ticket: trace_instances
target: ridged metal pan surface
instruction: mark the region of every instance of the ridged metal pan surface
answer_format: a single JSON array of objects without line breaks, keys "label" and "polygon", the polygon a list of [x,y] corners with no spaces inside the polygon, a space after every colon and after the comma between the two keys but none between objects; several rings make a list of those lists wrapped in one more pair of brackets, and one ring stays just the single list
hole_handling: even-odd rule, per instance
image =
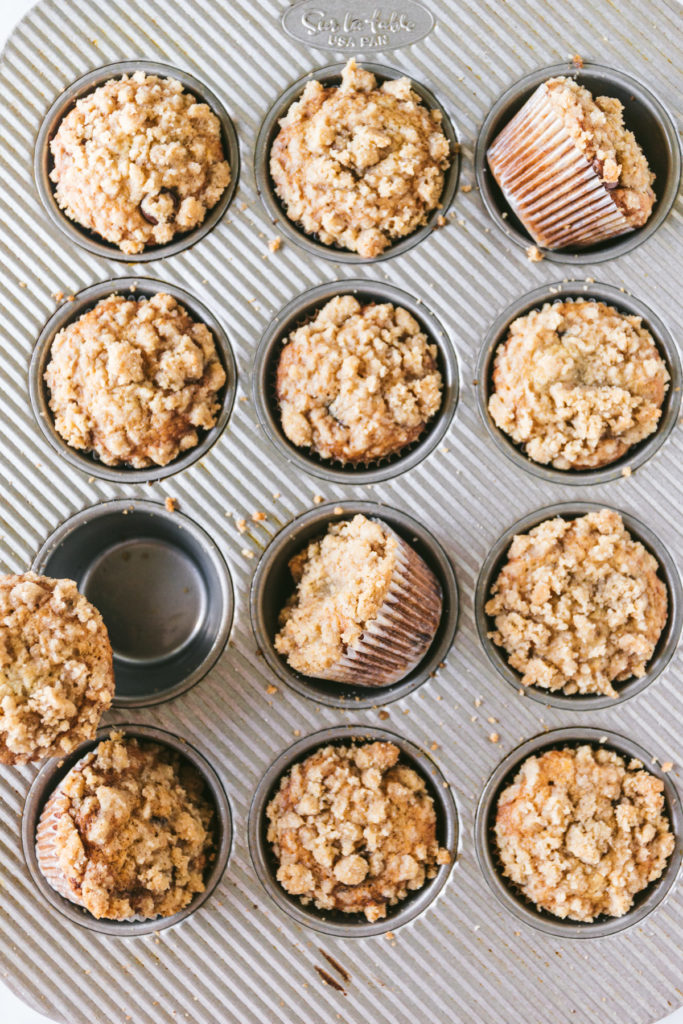
[{"label": "ridged metal pan surface", "polygon": [[[652,236],[624,256],[595,265],[533,263],[492,221],[475,186],[472,157],[480,127],[493,104],[515,82],[538,68],[569,61],[574,53],[637,77],[675,114],[683,89],[679,6],[672,0],[576,3],[542,0],[424,0],[437,19],[431,32],[410,47],[372,51],[373,62],[402,69],[433,92],[456,126],[461,146],[460,184],[445,225],[399,256],[379,263],[346,265],[316,258],[287,240],[275,254],[267,246],[277,232],[258,199],[253,173],[255,140],[266,112],[291,82],[345,54],[318,50],[285,34],[280,19],[288,4],[274,0],[40,0],[14,31],[0,67],[1,188],[0,251],[2,274],[0,386],[1,570],[22,571],[60,523],[97,502],[124,498],[179,502],[177,507],[210,534],[228,563],[235,591],[235,616],[229,645],[204,680],[174,701],[136,710],[135,720],[182,736],[206,752],[226,791],[233,813],[234,839],[230,863],[216,891],[197,913],[163,932],[124,940],[91,932],[66,919],[43,900],[24,863],[21,841],[21,811],[35,768],[0,771],[0,977],[30,1005],[64,1024],[214,1024],[411,1022],[505,1024],[651,1024],[681,1004],[681,881],[646,919],[618,934],[580,943],[543,934],[517,920],[495,899],[476,863],[473,826],[478,797],[496,765],[518,744],[550,728],[589,726],[630,737],[660,761],[682,762],[683,691],[680,650],[657,680],[630,701],[588,713],[552,708],[518,695],[490,665],[477,637],[473,606],[476,578],[491,546],[511,524],[538,509],[566,501],[591,501],[623,509],[647,525],[680,563],[683,539],[680,425],[632,476],[581,487],[532,476],[510,461],[488,434],[477,409],[476,361],[490,325],[521,295],[564,278],[593,278],[631,293],[656,312],[676,338],[683,238],[681,200]],[[390,937],[340,938],[316,933],[293,921],[265,894],[248,856],[247,821],[252,796],[271,762],[300,736],[347,723],[384,726],[425,750],[450,784],[459,814],[459,861],[436,902]],[[433,678],[384,710],[327,708],[284,686],[257,653],[249,618],[249,587],[259,556],[277,531],[313,505],[316,495],[343,507],[345,500],[383,503],[418,519],[443,547],[456,571],[461,608],[454,646]],[[145,485],[89,479],[48,444],[32,415],[27,384],[30,356],[40,331],[60,300],[104,279],[138,273],[180,286],[197,297],[225,328],[236,357],[240,386],[227,428],[201,460],[169,479]],[[257,342],[282,307],[310,287],[359,277],[395,286],[424,301],[442,324],[457,353],[461,396],[450,427],[434,452],[401,475],[370,486],[323,480],[284,460],[266,436],[251,398]],[[220,98],[239,136],[242,170],[231,208],[212,231],[183,253],[134,267],[93,255],[69,242],[41,207],[33,176],[33,147],[45,113],[64,88],[94,67],[135,58],[166,62],[195,76]],[[104,724],[125,720],[127,711],[110,711]],[[680,789],[678,767],[669,776]]]}]

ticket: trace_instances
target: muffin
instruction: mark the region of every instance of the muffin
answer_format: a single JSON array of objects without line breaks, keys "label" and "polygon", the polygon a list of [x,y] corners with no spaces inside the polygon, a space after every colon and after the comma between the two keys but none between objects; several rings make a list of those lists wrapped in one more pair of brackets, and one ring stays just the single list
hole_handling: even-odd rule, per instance
[{"label": "muffin", "polygon": [[578,300],[547,304],[515,320],[495,356],[492,393],[487,407],[495,424],[523,448],[529,459],[563,470],[595,469],[608,465],[656,431],[670,376],[652,337],[638,316],[625,315],[602,302]]},{"label": "muffin", "polygon": [[388,907],[394,906],[435,876],[440,865],[450,863],[450,853],[437,842],[435,806],[421,775],[399,761],[400,749],[391,742],[375,742],[349,746],[325,746],[294,766],[280,781],[279,789],[267,807],[268,828],[267,837],[278,865],[276,878],[286,892],[321,910],[363,915],[370,922],[386,917]]},{"label": "muffin", "polygon": [[408,311],[390,303],[361,305],[352,295],[339,295],[327,302],[311,320],[290,333],[279,358],[276,381],[277,395],[283,432],[295,446],[309,449],[322,458],[348,464],[365,464],[394,455],[417,440],[441,407],[442,381],[436,362],[437,350]]},{"label": "muffin", "polygon": [[290,560],[289,568],[297,587],[280,614],[274,646],[292,668],[306,676],[364,686],[386,686],[402,680],[424,657],[438,629],[442,608],[441,585],[425,563],[386,523],[360,515],[331,524],[323,538],[314,540]]},{"label": "muffin", "polygon": [[113,657],[107,631],[99,612],[80,594],[73,580],[57,580],[28,572],[23,574],[0,576],[0,763],[22,764],[69,753],[80,743],[93,737],[102,715],[110,706],[114,693]]},{"label": "muffin", "polygon": [[232,176],[223,150],[220,121],[208,106],[184,90],[181,82],[140,72],[109,81],[77,101],[61,122],[49,146],[54,164],[49,176],[55,184],[55,200],[69,218],[129,254],[139,253],[149,246],[163,244],[203,223],[207,212],[218,203]]},{"label": "muffin", "polygon": [[444,171],[450,166],[450,147],[441,127],[441,112],[427,109],[406,78],[385,81],[379,88],[375,76],[349,60],[343,71],[340,86],[325,87],[314,78],[308,82],[299,100],[292,105],[282,120],[270,154],[270,175],[288,216],[308,235],[315,235],[321,242],[354,251],[367,258],[377,257],[393,240],[406,236],[426,222],[427,214],[438,206],[444,184]]},{"label": "muffin", "polygon": [[604,96],[593,98],[590,92],[571,78],[557,77],[542,83],[497,137],[487,152],[488,164],[507,201],[537,244],[550,249],[587,246],[644,226],[650,215],[656,198],[652,188],[654,176],[634,135],[623,125],[623,104],[618,99]]},{"label": "muffin", "polygon": [[171,748],[114,733],[76,763],[48,797],[36,831],[36,851],[40,870],[53,889],[65,898],[89,911],[94,917],[120,921],[168,917],[182,910],[205,888],[204,877],[212,858],[214,808],[205,796],[203,780],[194,767]]},{"label": "muffin", "polygon": [[211,332],[204,324],[193,320],[185,308],[168,294],[159,293],[149,298],[126,298],[116,294],[108,296],[55,335],[45,375],[56,430],[69,446],[92,453],[106,465],[137,468],[164,466],[199,443],[201,433],[214,427],[220,408],[219,393],[227,379]]},{"label": "muffin", "polygon": [[584,745],[574,749],[552,749],[525,759],[514,780],[498,798],[495,828],[497,850],[504,874],[539,908],[563,919],[590,922],[601,916],[621,917],[632,908],[635,896],[662,875],[676,842],[666,813],[662,781],[644,769],[640,760],[626,760],[612,750]]},{"label": "muffin", "polygon": [[600,694],[617,698],[615,685],[632,677],[644,677],[667,618],[667,588],[659,576],[656,559],[626,529],[619,513],[605,508],[571,520],[558,517],[544,521],[527,533],[515,536],[504,564],[493,586],[484,610],[496,623],[488,638],[507,652],[509,665],[521,675],[521,684],[572,694]]}]

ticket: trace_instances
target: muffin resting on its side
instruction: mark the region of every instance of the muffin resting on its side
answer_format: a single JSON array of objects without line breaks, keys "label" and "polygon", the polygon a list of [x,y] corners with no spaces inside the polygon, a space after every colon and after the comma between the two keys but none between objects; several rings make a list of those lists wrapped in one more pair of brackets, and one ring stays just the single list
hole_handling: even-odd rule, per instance
[{"label": "muffin resting on its side", "polygon": [[379,87],[373,74],[360,68],[351,58],[344,69],[340,86],[325,87],[315,79],[308,82],[299,100],[289,108],[270,152],[270,174],[290,220],[298,222],[307,234],[316,235],[323,243],[349,249],[369,258],[378,256],[393,240],[408,235],[425,222],[428,213],[438,206],[444,183],[444,172],[450,164],[450,147],[441,127],[441,112],[426,109],[407,78],[386,81]]},{"label": "muffin resting on its side", "polygon": [[49,757],[66,755],[82,742],[94,736],[102,714],[109,708],[114,694],[114,682],[112,652],[107,631],[99,612],[80,594],[73,580],[57,580],[28,572],[21,575],[0,576],[0,763],[21,764]]},{"label": "muffin resting on its side", "polygon": [[554,749],[526,759],[513,781],[498,798],[495,832],[503,872],[537,907],[563,919],[591,922],[601,915],[620,918],[632,908],[635,896],[662,875],[676,843],[665,809],[662,781],[647,771],[639,760],[627,761],[613,750],[586,745],[573,749]]},{"label": "muffin resting on its side", "polygon": [[602,302],[576,300],[548,304],[515,320],[495,356],[492,393],[487,407],[496,425],[524,448],[530,459],[563,470],[593,469],[608,465],[656,430],[670,377],[652,337],[637,316],[624,315]]},{"label": "muffin resting on its side", "polygon": [[604,694],[615,698],[619,695],[613,684],[644,675],[667,619],[667,588],[659,577],[657,561],[626,529],[619,513],[605,508],[569,521],[559,517],[544,521],[527,533],[515,536],[484,611],[495,620],[495,630],[487,635],[507,652],[509,665],[520,673],[522,686],[532,685],[567,694]]},{"label": "muffin resting on its side", "polygon": [[94,917],[120,920],[168,917],[180,911],[205,889],[204,876],[212,858],[214,808],[205,796],[203,780],[193,766],[170,748],[114,733],[74,765],[49,797],[38,823],[35,848],[42,874],[59,895],[88,910]]},{"label": "muffin resting on its side", "polygon": [[487,152],[489,166],[505,197],[537,244],[551,249],[589,245],[645,225],[656,199],[652,187],[654,176],[634,135],[623,124],[623,104],[618,99],[604,96],[594,98],[589,91],[571,78],[557,77],[542,83],[497,137]]},{"label": "muffin resting on its side", "polygon": [[92,452],[106,465],[142,468],[153,465],[164,466],[199,443],[201,433],[214,427],[220,407],[219,392],[227,380],[210,330],[202,323],[193,321],[186,309],[168,294],[159,293],[150,298],[131,299],[118,295],[109,296],[59,332],[53,342],[45,375],[56,430],[71,447]]},{"label": "muffin resting on its side", "polygon": [[417,322],[406,310],[389,303],[362,305],[351,295],[339,295],[327,302],[310,321],[292,332],[282,350],[277,368],[277,395],[284,433],[296,446],[312,448],[321,457],[351,464],[366,463],[391,455],[417,440],[441,405],[442,380],[436,364],[437,348],[430,343]]},{"label": "muffin resting on its side", "polygon": [[163,244],[204,222],[207,211],[216,206],[232,177],[223,150],[220,121],[209,107],[184,90],[180,81],[164,79],[140,71],[106,83],[77,101],[61,122],[50,145],[54,166],[49,177],[56,183],[55,198],[68,217],[117,246],[126,254],[140,253],[148,246]]},{"label": "muffin resting on its side", "polygon": [[440,583],[419,555],[386,524],[359,516],[331,524],[324,538],[313,541],[290,560],[289,566],[297,588],[279,615],[280,630],[273,641],[277,652],[285,656],[291,667],[307,676],[366,686],[389,685],[405,677],[423,658],[434,638],[441,618],[442,598]]},{"label": "muffin resting on its side", "polygon": [[376,742],[357,745],[323,747],[295,766],[281,779],[279,790],[267,807],[268,827],[267,838],[278,862],[277,878],[286,892],[319,909],[363,914],[370,923],[386,916],[387,910],[436,875],[439,866],[450,862],[450,853],[437,843],[435,806],[421,775],[399,761],[400,749],[390,742]]}]

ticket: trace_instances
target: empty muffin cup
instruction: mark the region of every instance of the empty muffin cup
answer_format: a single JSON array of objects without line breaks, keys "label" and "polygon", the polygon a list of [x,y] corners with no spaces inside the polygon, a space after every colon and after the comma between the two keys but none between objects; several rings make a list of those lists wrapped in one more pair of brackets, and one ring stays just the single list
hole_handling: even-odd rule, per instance
[{"label": "empty muffin cup", "polygon": [[35,572],[76,581],[79,589],[100,612],[108,630],[114,657],[115,707],[138,707],[156,704],[179,696],[199,681],[215,664],[227,643],[233,616],[233,590],[229,572],[223,557],[207,533],[191,519],[177,511],[171,513],[158,503],[136,500],[117,500],[90,507],[69,518],[48,538],[33,562]]},{"label": "empty muffin cup", "polygon": [[[458,813],[450,787],[430,755],[411,742],[386,730],[358,725],[348,725],[325,729],[302,738],[283,752],[268,768],[258,785],[250,807],[248,825],[249,848],[254,869],[264,888],[280,909],[297,923],[332,936],[359,938],[382,934],[400,927],[417,917],[434,901],[445,885],[457,857],[459,837]],[[296,764],[300,763],[321,747],[371,743],[375,741],[390,742],[400,748],[399,762],[413,769],[425,781],[428,794],[432,798],[436,814],[436,837],[439,845],[450,853],[450,863],[441,865],[434,876],[395,905],[387,907],[386,917],[371,922],[361,913],[321,910],[311,904],[303,905],[297,897],[286,892],[277,879],[278,862],[267,838],[268,825],[267,808],[278,789],[281,778]]]},{"label": "empty muffin cup", "polygon": [[[89,252],[106,259],[134,263],[147,262],[172,256],[188,249],[205,236],[218,224],[229,207],[237,187],[240,169],[239,144],[234,126],[226,110],[216,95],[191,74],[164,63],[145,60],[131,60],[114,63],[92,70],[73,83],[55,100],[45,115],[37,137],[34,155],[34,174],[39,197],[51,222],[73,242]],[[194,228],[176,237],[167,243],[148,246],[141,253],[125,254],[116,244],[109,242],[94,232],[70,219],[57,203],[54,184],[49,177],[54,165],[49,145],[64,118],[79,100],[107,82],[137,72],[180,81],[184,90],[202,103],[207,104],[220,121],[223,151],[230,168],[230,181],[217,204],[208,210],[203,221]]]},{"label": "empty muffin cup", "polygon": [[[441,441],[449,428],[457,405],[459,389],[457,358],[449,338],[440,322],[422,301],[389,284],[376,284],[360,278],[320,285],[295,298],[282,309],[269,325],[261,339],[256,355],[253,382],[253,397],[260,423],[271,441],[282,455],[295,467],[318,477],[344,483],[374,483],[392,478],[418,465]],[[280,355],[289,335],[296,329],[312,319],[327,302],[339,295],[353,295],[361,305],[389,303],[407,310],[415,319],[430,343],[437,346],[436,364],[442,379],[441,405],[417,440],[389,456],[366,463],[343,463],[337,460],[323,458],[310,448],[299,448],[287,438],[282,427],[276,388],[277,369]]]},{"label": "empty muffin cup", "polygon": [[[191,466],[205,455],[217,441],[228,423],[233,407],[237,383],[237,366],[228,337],[220,323],[202,302],[178,286],[150,278],[123,277],[100,282],[79,292],[72,301],[61,305],[45,324],[35,345],[29,368],[29,394],[34,416],[43,434],[52,447],[68,463],[88,475],[115,482],[140,483],[164,479]],[[96,306],[99,301],[114,295],[133,300],[151,297],[159,293],[168,294],[186,309],[193,321],[205,324],[212,334],[218,356],[225,372],[226,380],[218,395],[220,407],[215,425],[210,430],[200,430],[199,443],[180,454],[165,466],[155,465],[137,469],[127,465],[108,466],[92,452],[77,449],[68,444],[56,429],[50,403],[50,393],[44,376],[50,360],[52,345],[57,334]]]},{"label": "empty muffin cup", "polygon": [[[646,916],[659,905],[673,886],[680,867],[682,848],[680,840],[683,833],[683,812],[677,791],[669,775],[663,772],[659,763],[652,761],[651,752],[624,736],[601,728],[568,727],[544,733],[521,744],[503,759],[486,782],[478,803],[474,827],[476,852],[479,865],[488,885],[501,904],[521,922],[557,938],[599,938],[614,934],[643,921]],[[632,758],[640,760],[647,771],[663,781],[666,813],[672,831],[677,842],[662,875],[636,894],[632,908],[620,917],[600,916],[591,922],[562,919],[539,907],[524,895],[512,881],[504,876],[494,831],[498,800],[501,792],[513,781],[525,759],[552,749],[575,748],[587,744],[594,748],[604,747],[624,757],[627,763]]]},{"label": "empty muffin cup", "polygon": [[[681,365],[676,344],[669,330],[660,318],[640,300],[611,285],[570,281],[543,286],[522,296],[497,317],[486,334],[479,356],[475,376],[477,380],[477,403],[484,427],[498,449],[516,465],[533,475],[551,482],[573,485],[597,484],[620,478],[641,466],[661,448],[678,420],[681,402]],[[603,467],[592,469],[559,469],[537,462],[526,455],[522,447],[495,424],[488,408],[489,400],[494,391],[493,380],[494,363],[499,347],[505,343],[512,321],[546,305],[569,300],[592,300],[613,306],[620,313],[639,317],[652,336],[671,378],[661,408],[661,415],[655,431],[645,439],[632,446],[619,458]]]},{"label": "empty muffin cup", "polygon": [[533,685],[522,687],[521,674],[510,666],[505,649],[496,645],[488,635],[495,627],[494,619],[486,613],[485,606],[491,594],[491,589],[508,557],[508,553],[514,537],[519,534],[526,534],[541,523],[557,517],[570,521],[592,512],[597,512],[606,506],[590,502],[576,502],[559,503],[531,513],[518,521],[501,535],[489,551],[480,571],[475,592],[475,617],[480,640],[488,659],[501,676],[517,691],[542,704],[573,711],[593,711],[610,708],[640,693],[656,679],[668,664],[677,646],[683,620],[683,592],[679,575],[672,556],[654,532],[630,514],[617,509],[627,531],[635,541],[639,541],[658,563],[658,576],[664,582],[667,592],[667,617],[653,654],[647,664],[647,672],[641,677],[633,676],[621,682],[613,681],[618,697],[599,694],[567,694]]},{"label": "empty muffin cup", "polygon": [[650,169],[656,176],[654,184],[656,199],[652,212],[643,227],[604,240],[584,248],[570,246],[559,250],[543,249],[544,258],[554,262],[582,264],[601,262],[627,253],[651,236],[664,221],[671,209],[678,191],[681,171],[681,153],[674,122],[661,101],[640,82],[621,71],[586,62],[581,68],[572,65],[560,64],[538,69],[511,86],[492,107],[483,123],[478,137],[475,154],[475,175],[485,206],[496,223],[515,244],[527,249],[534,241],[504,197],[487,164],[486,153],[498,135],[541,84],[551,78],[563,76],[573,78],[595,96],[604,95],[618,99],[623,103],[625,126],[633,132],[647,159]]},{"label": "empty muffin cup", "polygon": [[[317,79],[325,88],[338,85],[345,66],[343,62],[325,66],[303,76],[289,86],[278,98],[268,112],[260,128],[255,147],[254,167],[257,189],[269,218],[281,234],[311,254],[338,263],[372,263],[381,261],[404,253],[423,240],[434,230],[439,217],[446,213],[456,193],[459,175],[459,144],[455,128],[446,110],[429,89],[411,79],[411,87],[420,97],[427,109],[440,111],[442,115],[441,127],[451,149],[451,164],[445,172],[443,189],[438,207],[429,213],[425,225],[417,228],[409,235],[396,239],[376,257],[364,257],[355,252],[323,243],[314,236],[308,234],[288,217],[284,206],[276,192],[269,168],[272,145],[280,129],[279,121],[298,99],[309,81]],[[386,80],[392,81],[406,76],[406,72],[362,60],[360,66],[375,76],[380,86]]]},{"label": "empty muffin cup", "polygon": [[[30,787],[24,806],[21,827],[22,846],[27,866],[33,881],[47,902],[69,921],[93,931],[115,937],[133,937],[160,931],[176,924],[194,914],[209,898],[219,884],[229,859],[232,841],[232,823],[229,803],[219,776],[205,756],[193,743],[161,729],[144,725],[115,723],[98,731],[96,739],[82,745],[65,759],[51,759],[40,771]],[[205,890],[195,895],[188,905],[172,916],[138,920],[133,919],[122,921],[94,917],[89,911],[57,892],[44,876],[39,865],[36,843],[39,821],[43,810],[54,790],[74,766],[102,740],[107,739],[112,730],[123,732],[126,739],[135,738],[143,742],[154,742],[177,753],[197,771],[204,783],[204,796],[214,808],[215,845],[213,858],[204,878]]]},{"label": "empty muffin cup", "polygon": [[[369,708],[389,703],[412,692],[434,674],[445,659],[455,636],[458,614],[458,593],[454,571],[442,547],[426,529],[403,512],[375,503],[341,501],[320,506],[299,516],[275,536],[260,559],[251,585],[250,606],[252,626],[258,646],[267,665],[284,682],[298,693],[318,703],[336,707]],[[388,685],[366,686],[351,682],[340,682],[307,676],[291,667],[285,658],[275,650],[274,639],[278,631],[279,614],[296,588],[289,567],[289,561],[312,541],[322,538],[331,524],[352,519],[357,513],[386,524],[421,557],[439,582],[442,593],[442,608],[440,621],[433,639],[422,659],[399,681]]]}]

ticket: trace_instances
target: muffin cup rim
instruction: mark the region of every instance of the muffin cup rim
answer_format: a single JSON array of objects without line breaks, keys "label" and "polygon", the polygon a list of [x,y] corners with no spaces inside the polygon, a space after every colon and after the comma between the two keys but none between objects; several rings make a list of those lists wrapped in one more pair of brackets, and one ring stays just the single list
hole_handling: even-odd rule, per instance
[{"label": "muffin cup rim", "polygon": [[395,80],[407,76],[424,104],[441,112],[443,129],[451,150],[451,162],[444,174],[444,184],[438,206],[428,213],[426,223],[392,242],[377,257],[364,257],[353,251],[320,242],[316,237],[307,234],[287,215],[281,202],[276,196],[269,170],[270,138],[280,119],[297,99],[308,81],[340,78],[347,61],[335,62],[310,70],[284,88],[269,107],[261,122],[254,147],[253,166],[257,192],[268,218],[288,240],[310,254],[335,263],[371,265],[403,254],[425,239],[434,231],[438,217],[445,214],[451,206],[457,194],[461,164],[460,155],[460,140],[454,119],[446,105],[447,99],[441,102],[430,88],[413,79],[411,75],[394,67],[361,59],[358,66],[385,80]]},{"label": "muffin cup rim", "polygon": [[[403,698],[427,682],[453,646],[459,620],[460,602],[456,576],[451,560],[436,537],[409,515],[401,510],[380,503],[358,500],[340,500],[323,504],[303,511],[278,531],[271,539],[259,559],[249,589],[249,612],[252,631],[258,647],[270,671],[291,689],[310,701],[330,707],[359,710],[382,706]],[[441,618],[437,631],[443,627],[443,637],[433,651],[434,641],[421,661],[405,678],[387,686],[370,686],[362,688],[368,694],[357,699],[353,696],[339,697],[334,692],[318,694],[311,690],[306,676],[293,670],[274,649],[273,638],[269,636],[262,612],[262,595],[274,560],[296,533],[312,524],[320,525],[320,534],[334,521],[347,520],[360,513],[384,522],[402,536],[415,536],[429,548],[439,566],[439,573],[435,572],[443,591],[443,604]],[[315,684],[338,685],[317,678],[310,677]],[[334,508],[342,508],[342,513],[335,515]],[[384,518],[388,514],[395,522]]]},{"label": "muffin cup rim", "polygon": [[[252,394],[259,422],[269,441],[290,464],[318,478],[345,484],[368,484],[392,479],[418,466],[432,453],[447,434],[456,413],[460,396],[459,362],[457,352],[444,326],[428,305],[390,282],[375,282],[371,279],[351,278],[323,283],[294,297],[273,317],[261,336],[254,358],[255,362],[252,378]],[[314,304],[311,315],[336,296],[357,293],[374,293],[378,296],[385,295],[392,304],[401,306],[418,319],[431,344],[436,345],[445,371],[440,408],[428,423],[423,436],[411,445],[402,457],[399,452],[392,462],[372,468],[346,469],[338,466],[335,460],[329,460],[329,465],[318,463],[305,448],[298,448],[284,434],[275,409],[271,407],[267,397],[269,364],[282,346],[285,333],[294,329],[293,322],[295,317]]]},{"label": "muffin cup rim", "polygon": [[[42,208],[50,223],[55,226],[73,243],[92,254],[102,258],[125,263],[146,263],[167,258],[190,249],[220,223],[236,195],[241,167],[239,140],[234,123],[221,100],[212,89],[190,72],[163,61],[135,58],[113,62],[90,69],[66,86],[54,99],[43,116],[36,137],[33,156],[33,175]],[[57,204],[53,184],[49,178],[49,143],[62,120],[77,101],[108,81],[139,71],[180,81],[184,89],[207,104],[220,122],[225,157],[230,167],[231,180],[215,206],[208,210],[203,221],[194,228],[175,236],[170,242],[147,247],[140,253],[126,254],[115,244],[99,237],[96,233],[71,220]]]},{"label": "muffin cup rim", "polygon": [[[479,640],[489,662],[503,680],[517,691],[524,689],[523,696],[545,705],[566,711],[587,712],[614,708],[645,690],[666,668],[675,652],[683,623],[683,587],[674,559],[657,534],[634,515],[612,504],[591,501],[567,500],[537,509],[520,518],[500,534],[489,549],[478,573],[474,598],[474,613]],[[645,675],[641,677],[629,677],[616,698],[601,694],[566,694],[561,691],[546,690],[536,686],[523,687],[520,674],[510,666],[504,649],[496,646],[487,636],[490,626],[484,607],[490,595],[491,587],[515,535],[526,532],[543,522],[558,517],[572,519],[606,508],[615,511],[622,517],[625,527],[634,540],[641,542],[646,549],[654,554],[660,570],[659,575],[667,589],[667,618],[656,648],[661,644],[661,635],[665,636],[663,646],[650,657]]]},{"label": "muffin cup rim", "polygon": [[[28,371],[28,389],[31,408],[37,425],[52,449],[71,466],[90,476],[111,482],[137,484],[166,479],[190,467],[204,457],[219,440],[232,415],[239,381],[237,364],[229,337],[219,320],[202,300],[180,286],[154,278],[133,275],[119,278],[108,278],[87,286],[75,294],[72,302],[65,301],[50,316],[41,328],[31,354]],[[222,390],[224,395],[214,427],[204,432],[198,443],[190,449],[181,453],[165,466],[154,465],[138,469],[125,466],[109,466],[82,450],[73,448],[56,430],[53,413],[49,406],[47,385],[43,377],[57,333],[77,320],[100,301],[117,294],[132,292],[135,297],[148,298],[155,294],[167,293],[177,300],[194,320],[205,324],[213,336],[217,352],[227,378]]]},{"label": "muffin cup rim", "polygon": [[[247,823],[247,838],[252,865],[261,885],[278,907],[299,924],[318,932],[342,938],[363,938],[380,935],[413,921],[439,897],[459,860],[461,843],[461,824],[452,785],[448,783],[434,758],[417,744],[392,731],[372,726],[348,724],[328,727],[308,734],[282,750],[263,772],[250,802]],[[416,891],[412,899],[408,897],[388,909],[387,916],[374,922],[356,921],[327,921],[324,916],[325,912],[300,903],[297,897],[287,894],[269,869],[267,844],[262,835],[262,823],[269,798],[276,784],[289,768],[325,745],[346,740],[351,744],[354,739],[395,743],[403,753],[419,764],[423,759],[425,767],[419,772],[428,784],[437,816],[441,816],[445,829],[445,846],[451,854],[451,862],[438,867],[437,874]]]},{"label": "muffin cup rim", "polygon": [[681,149],[676,128],[676,122],[668,108],[655,92],[625,71],[585,59],[580,68],[571,62],[559,63],[536,68],[510,84],[498,97],[488,111],[477,133],[474,156],[475,179],[486,211],[501,232],[518,247],[526,249],[536,244],[526,229],[520,230],[502,218],[489,193],[489,186],[492,176],[486,160],[486,152],[493,139],[487,140],[492,125],[507,107],[529,89],[538,86],[549,78],[560,76],[577,78],[583,73],[591,73],[633,88],[634,96],[645,96],[649,105],[657,109],[660,127],[667,138],[672,164],[670,180],[661,195],[657,196],[658,209],[654,211],[643,226],[598,243],[599,247],[587,252],[540,248],[545,259],[553,263],[581,265],[596,264],[623,256],[647,240],[669,216],[675,202],[681,182]]},{"label": "muffin cup rim", "polygon": [[197,668],[172,688],[150,695],[138,697],[125,697],[114,695],[110,709],[121,711],[155,706],[180,697],[202,681],[217,663],[227,647],[234,619],[235,607],[234,585],[228,564],[219,547],[205,528],[193,518],[178,510],[170,513],[162,503],[145,499],[131,498],[116,498],[98,502],[74,513],[61,521],[42,543],[31,563],[31,570],[43,574],[47,557],[60,546],[61,542],[82,526],[97,518],[126,511],[132,511],[160,517],[175,524],[182,523],[182,527],[206,552],[216,570],[219,579],[224,609],[221,628],[215,638],[208,653]]},{"label": "muffin cup rim", "polygon": [[[45,901],[64,918],[88,930],[121,939],[145,935],[171,927],[190,917],[209,899],[221,882],[232,852],[234,833],[230,803],[221,779],[206,753],[194,740],[186,740],[165,728],[138,722],[115,722],[99,728],[94,739],[81,744],[65,758],[51,758],[42,766],[29,787],[22,812],[21,829],[21,844],[25,863],[32,881]],[[215,858],[207,872],[205,890],[194,897],[188,905],[174,915],[134,921],[118,921],[93,917],[88,911],[58,894],[40,872],[35,848],[37,827],[43,807],[56,788],[76,763],[113,732],[124,731],[124,738],[139,738],[164,745],[177,752],[199,771],[211,796],[216,814],[217,846]]]},{"label": "muffin cup rim", "polygon": [[[480,417],[489,437],[508,460],[532,475],[549,482],[574,486],[589,486],[620,479],[624,468],[639,469],[660,451],[677,423],[681,404],[681,386],[683,375],[678,349],[671,332],[659,315],[636,296],[605,283],[565,280],[542,285],[520,296],[506,307],[491,324],[485,334],[477,359],[475,377],[478,382],[476,398]],[[666,408],[653,433],[628,449],[622,456],[605,466],[587,470],[560,470],[550,465],[536,462],[524,453],[522,447],[494,423],[488,409],[488,402],[493,392],[490,379],[497,351],[505,341],[505,335],[513,321],[546,304],[582,298],[613,305],[618,312],[642,317],[670,374],[670,380],[662,407]],[[626,309],[628,304],[635,312]]]},{"label": "muffin cup rim", "polygon": [[[474,823],[474,846],[479,867],[491,891],[502,906],[524,924],[558,938],[581,939],[594,939],[612,935],[639,923],[664,901],[673,888],[679,871],[683,850],[683,811],[677,788],[672,780],[651,758],[649,752],[627,736],[609,729],[579,725],[559,728],[538,734],[516,745],[494,768],[484,783],[477,801]],[[645,769],[663,781],[669,822],[676,844],[660,878],[649,883],[643,893],[654,886],[653,892],[637,907],[631,909],[621,916],[592,922],[581,922],[570,919],[554,918],[550,913],[536,910],[511,881],[506,880],[495,864],[489,825],[490,817],[505,780],[529,757],[549,749],[558,749],[568,743],[572,745],[584,743],[593,747],[613,750],[622,756],[635,757],[642,761]]]}]

